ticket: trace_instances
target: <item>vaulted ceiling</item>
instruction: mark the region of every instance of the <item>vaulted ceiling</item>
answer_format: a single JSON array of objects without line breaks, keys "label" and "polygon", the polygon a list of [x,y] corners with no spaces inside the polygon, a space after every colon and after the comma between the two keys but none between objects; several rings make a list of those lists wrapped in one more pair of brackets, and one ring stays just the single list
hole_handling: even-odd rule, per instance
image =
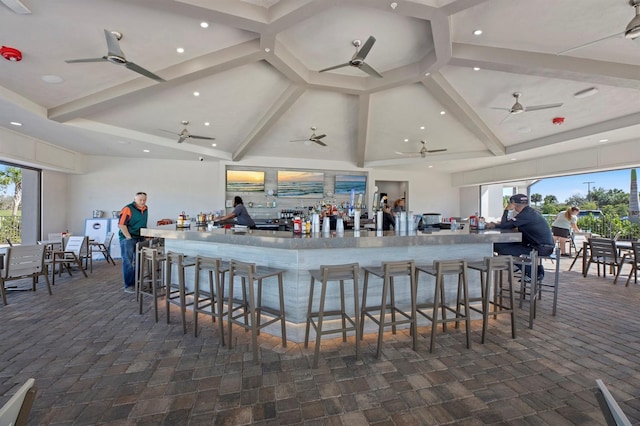
[{"label": "vaulted ceiling", "polygon": [[[529,2],[508,0],[162,0],[22,0],[31,13],[21,15],[0,3],[0,44],[22,51],[22,61],[0,61],[0,126],[85,154],[135,157],[240,161],[262,157],[344,160],[358,167],[399,167],[416,162],[446,172],[458,172],[635,139],[640,121],[640,44],[620,35],[636,12],[627,0],[538,0]],[[64,60],[101,57],[108,52],[104,29],[121,33],[120,47],[128,60],[167,80],[162,83],[108,62],[68,63]],[[321,69],[348,62],[355,53],[354,40],[366,41],[372,35],[376,40],[364,61],[383,76],[379,79],[351,65],[319,73]],[[184,121],[189,121],[188,132],[216,140],[190,138],[178,144]],[[311,137],[313,126],[327,145],[290,141]],[[522,93],[518,101],[530,111],[509,115],[516,92]],[[448,151],[418,156],[422,139],[428,148]],[[594,87],[592,96],[581,97],[574,94]],[[563,125],[552,124],[555,117],[565,118]],[[563,104],[555,108],[535,109],[549,104]]]}]

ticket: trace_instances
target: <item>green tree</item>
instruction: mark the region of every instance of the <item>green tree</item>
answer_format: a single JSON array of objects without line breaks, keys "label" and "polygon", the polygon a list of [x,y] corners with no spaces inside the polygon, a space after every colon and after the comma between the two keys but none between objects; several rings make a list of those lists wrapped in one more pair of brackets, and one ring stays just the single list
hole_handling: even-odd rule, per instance
[{"label": "green tree", "polygon": [[533,193],[535,194],[531,194],[530,198],[531,202],[532,202],[537,205],[539,203],[542,201],[542,195],[538,193]]},{"label": "green tree", "polygon": [[544,197],[544,204],[558,204],[558,200],[556,196],[554,195],[548,195]]},{"label": "green tree", "polygon": [[629,220],[633,223],[638,223],[640,220],[640,210],[638,196],[638,190],[637,183],[636,170],[632,168],[631,173],[630,194],[628,208]]},{"label": "green tree", "polygon": [[586,200],[587,199],[579,194],[575,194],[565,200],[565,204],[573,206],[579,206],[583,204]]},{"label": "green tree", "polygon": [[12,167],[8,167],[4,170],[0,170],[0,186],[4,191],[9,185],[14,184],[14,189],[12,211],[13,216],[16,216],[20,208],[22,196],[22,171],[20,168]]}]

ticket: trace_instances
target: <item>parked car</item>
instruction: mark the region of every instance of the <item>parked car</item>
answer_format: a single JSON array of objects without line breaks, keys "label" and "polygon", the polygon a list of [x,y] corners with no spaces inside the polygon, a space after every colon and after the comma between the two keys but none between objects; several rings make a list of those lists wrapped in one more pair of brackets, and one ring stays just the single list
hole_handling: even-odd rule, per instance
[{"label": "parked car", "polygon": [[578,214],[578,218],[585,217],[589,217],[590,215],[597,219],[603,216],[603,212],[600,210],[580,210]]}]

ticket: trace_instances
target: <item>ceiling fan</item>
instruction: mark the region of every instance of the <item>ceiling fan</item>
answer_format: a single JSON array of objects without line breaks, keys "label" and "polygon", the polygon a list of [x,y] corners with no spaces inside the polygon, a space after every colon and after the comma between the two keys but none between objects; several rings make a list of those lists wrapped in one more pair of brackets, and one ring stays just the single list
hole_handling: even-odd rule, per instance
[{"label": "ceiling fan", "polygon": [[364,62],[366,57],[371,49],[376,40],[373,36],[370,36],[364,44],[363,46],[361,40],[353,40],[352,43],[355,47],[356,51],[352,57],[348,62],[319,70],[319,72],[323,72],[344,67],[351,66],[357,68],[374,77],[382,78],[382,75],[370,66]]},{"label": "ceiling fan", "polygon": [[115,31],[109,31],[104,29],[108,50],[106,55],[100,58],[77,59],[73,60],[65,60],[66,63],[106,62],[109,62],[118,65],[123,65],[127,68],[144,76],[160,82],[164,82],[164,79],[142,67],[132,62],[128,61],[120,47],[119,42],[123,37],[122,33]]},{"label": "ceiling fan", "polygon": [[569,49],[563,51],[558,53],[558,55],[561,55],[592,45],[604,40],[624,35],[624,37],[628,39],[633,40],[639,39],[640,35],[640,0],[629,0],[629,4],[634,7],[635,11],[635,15],[627,25],[624,31],[613,34]]},{"label": "ceiling fan", "polygon": [[422,146],[419,151],[415,152],[396,152],[396,154],[409,156],[414,157],[420,156],[422,158],[426,158],[427,153],[434,153],[447,151],[447,149],[435,149],[431,150],[427,149],[426,145],[426,141],[422,140],[420,142]]},{"label": "ceiling fan", "polygon": [[320,140],[327,136],[325,135],[327,134],[316,135],[315,131],[318,129],[314,126],[309,129],[313,130],[311,135],[308,139],[292,140],[289,142],[313,142],[322,146],[327,146],[327,144]]},{"label": "ceiling fan", "polygon": [[209,140],[215,140],[215,137],[210,137],[195,135],[191,134],[186,127],[190,122],[186,120],[180,121],[185,127],[181,132],[177,133],[165,130],[160,129],[161,131],[173,134],[179,136],[178,143],[181,143],[190,138],[194,139]]},{"label": "ceiling fan", "polygon": [[493,109],[508,111],[508,115],[502,120],[500,124],[505,121],[508,117],[525,112],[561,107],[564,103],[559,103],[543,105],[537,105],[525,107],[519,102],[519,98],[522,94],[518,92],[514,92],[512,95],[515,99],[514,105],[509,108],[491,107]]}]

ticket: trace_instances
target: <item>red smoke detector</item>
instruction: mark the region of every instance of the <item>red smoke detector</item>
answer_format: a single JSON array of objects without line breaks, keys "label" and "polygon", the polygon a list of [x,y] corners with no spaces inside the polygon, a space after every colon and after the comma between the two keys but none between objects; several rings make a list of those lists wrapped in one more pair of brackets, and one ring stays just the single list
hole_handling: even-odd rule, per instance
[{"label": "red smoke detector", "polygon": [[0,55],[6,59],[6,60],[13,61],[20,61],[22,58],[22,53],[17,49],[5,46],[1,46],[3,47],[0,47]]},{"label": "red smoke detector", "polygon": [[552,123],[555,125],[562,125],[564,122],[565,118],[563,117],[556,117],[552,119]]}]

